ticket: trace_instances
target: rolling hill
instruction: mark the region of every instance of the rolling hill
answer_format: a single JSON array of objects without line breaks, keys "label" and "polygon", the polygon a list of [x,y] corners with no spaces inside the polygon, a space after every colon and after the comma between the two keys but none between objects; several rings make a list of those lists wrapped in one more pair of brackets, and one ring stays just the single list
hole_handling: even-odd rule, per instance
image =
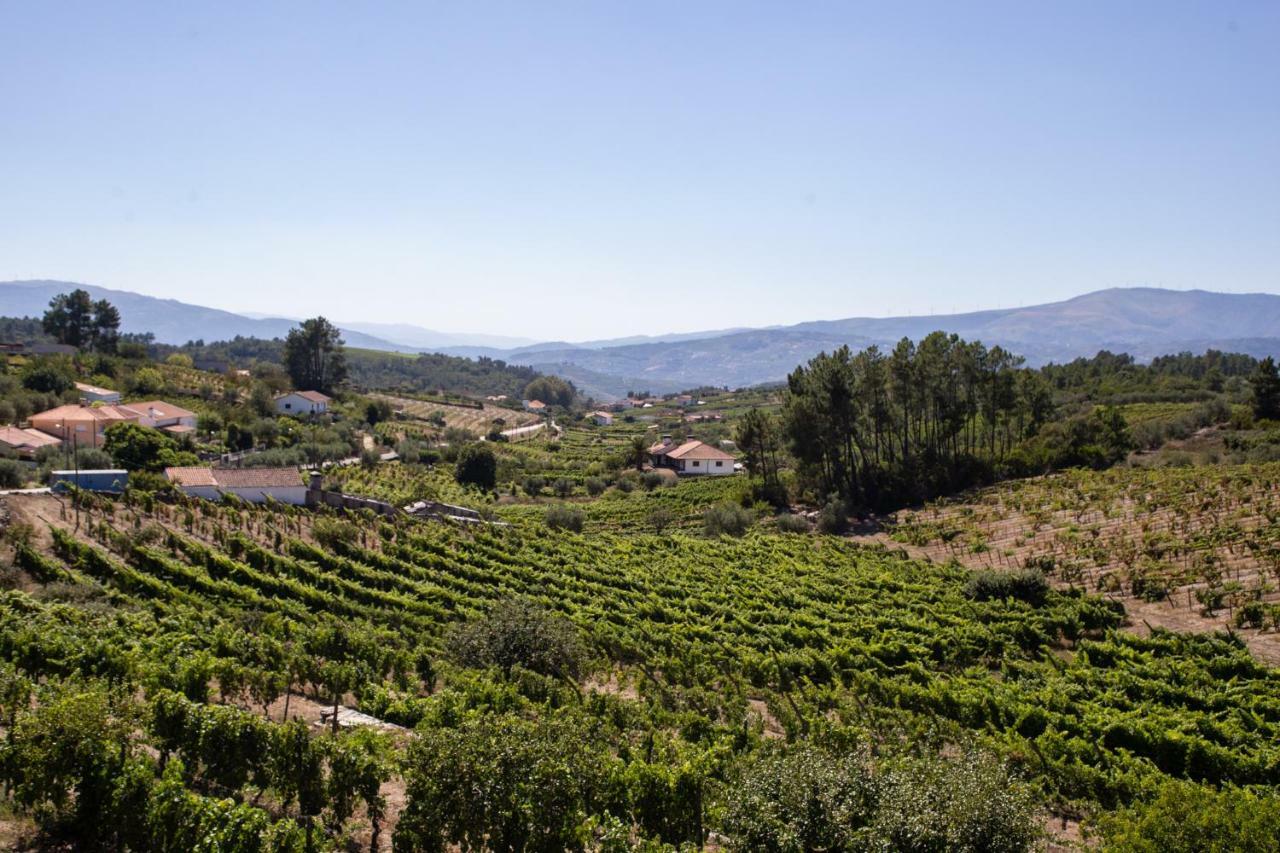
[{"label": "rolling hill", "polygon": [[[84,289],[96,299],[106,298],[122,312],[122,331],[135,333],[152,332],[160,343],[181,344],[194,339],[209,341],[228,340],[237,336],[267,339],[283,338],[299,319],[257,314],[240,314],[179,301],[148,296],[126,291],[64,281],[38,280],[0,282],[0,317],[41,316],[54,296],[78,288]],[[461,346],[516,348],[536,343],[532,339],[487,335],[476,335],[440,332],[414,325],[393,323],[349,323],[337,321],[347,344],[354,347],[387,351],[415,352]]]},{"label": "rolling hill", "polygon": [[1215,349],[1259,355],[1280,355],[1280,296],[1269,294],[1234,294],[1142,288],[1118,288],[1089,293],[1066,301],[1020,308],[992,310],[966,314],[815,321],[789,326],[727,333],[715,332],[706,337],[659,343],[496,352],[492,356],[531,365],[540,370],[568,375],[570,368],[600,375],[640,377],[656,391],[707,385],[749,385],[783,380],[792,368],[820,352],[846,343],[856,349],[873,344],[891,346],[904,337],[917,340],[938,329],[992,345],[998,344],[1025,357],[1030,365],[1067,361],[1105,349],[1129,353],[1142,360],[1169,353]]},{"label": "rolling hill", "polygon": [[[702,385],[741,386],[780,381],[797,365],[819,353],[846,344],[856,349],[872,345],[891,346],[905,336],[916,341],[936,329],[1006,348],[1025,357],[1029,365],[1066,361],[1104,349],[1129,353],[1143,361],[1165,353],[1214,349],[1262,355],[1280,355],[1280,296],[1137,288],[1112,288],[1049,304],[948,315],[819,320],[783,327],[714,330],[587,341],[529,343],[522,338],[442,332],[402,323],[339,323],[348,345],[369,349],[406,352],[432,351],[471,358],[488,357],[567,377],[595,396],[610,397],[641,387],[664,393]],[[211,341],[241,337],[282,338],[296,321],[282,318],[255,317],[127,292],[57,281],[0,282],[0,316],[39,316],[54,295],[81,285],[96,298],[109,298],[122,312],[124,332],[152,331],[160,342],[183,343],[196,337]]]}]

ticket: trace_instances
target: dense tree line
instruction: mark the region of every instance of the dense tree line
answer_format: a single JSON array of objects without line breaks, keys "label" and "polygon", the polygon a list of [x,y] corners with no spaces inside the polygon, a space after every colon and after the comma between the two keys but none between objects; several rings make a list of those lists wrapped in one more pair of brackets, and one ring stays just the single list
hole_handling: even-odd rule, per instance
[{"label": "dense tree line", "polygon": [[1022,366],[1022,360],[1004,350],[936,332],[916,344],[905,338],[888,354],[873,346],[855,355],[847,346],[818,356],[789,375],[782,427],[786,441],[803,474],[826,492],[833,492],[861,506],[879,506],[904,500],[921,499],[981,481],[1024,440],[1033,435],[1054,413],[1051,391],[1041,375]]},{"label": "dense tree line", "polygon": [[1200,400],[1241,384],[1257,367],[1258,360],[1246,354],[1226,353],[1211,349],[1200,355],[1185,352],[1157,357],[1148,364],[1140,364],[1129,354],[1102,351],[1090,358],[1079,358],[1064,364],[1048,364],[1039,371],[1060,396],[1073,396],[1116,403],[1194,400]]},{"label": "dense tree line", "polygon": [[[415,393],[442,391],[475,396],[503,395],[517,400],[531,381],[540,376],[536,370],[485,357],[473,359],[430,353],[411,355],[345,348],[346,380],[352,386]],[[279,340],[266,340],[238,336],[228,341],[207,343],[202,340],[191,341],[179,347],[153,343],[150,348],[153,357],[162,357],[179,351],[189,356],[198,364],[218,364],[248,368],[261,364],[279,365],[285,363],[285,343]]]},{"label": "dense tree line", "polygon": [[50,343],[55,342],[54,337],[45,332],[41,319],[30,317],[0,317],[0,341],[7,343],[19,343],[28,345],[38,343]]}]

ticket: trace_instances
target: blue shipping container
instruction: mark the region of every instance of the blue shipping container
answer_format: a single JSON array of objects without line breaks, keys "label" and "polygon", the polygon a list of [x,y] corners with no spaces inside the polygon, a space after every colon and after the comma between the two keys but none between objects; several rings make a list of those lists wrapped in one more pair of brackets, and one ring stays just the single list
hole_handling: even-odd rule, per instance
[{"label": "blue shipping container", "polygon": [[65,492],[71,484],[87,491],[120,493],[128,486],[128,471],[121,469],[97,469],[95,470],[59,470],[50,472],[49,482],[54,492]]}]

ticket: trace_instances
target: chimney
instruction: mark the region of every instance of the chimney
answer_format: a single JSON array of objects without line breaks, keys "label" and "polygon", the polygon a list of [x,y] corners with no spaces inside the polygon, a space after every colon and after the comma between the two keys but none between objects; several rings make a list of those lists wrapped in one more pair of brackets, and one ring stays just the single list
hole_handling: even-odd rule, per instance
[{"label": "chimney", "polygon": [[317,470],[314,470],[309,473],[309,489],[318,492],[323,490],[323,475],[321,471]]},{"label": "chimney", "polygon": [[663,447],[672,445],[672,439],[671,435],[667,434],[662,436],[662,443]]}]

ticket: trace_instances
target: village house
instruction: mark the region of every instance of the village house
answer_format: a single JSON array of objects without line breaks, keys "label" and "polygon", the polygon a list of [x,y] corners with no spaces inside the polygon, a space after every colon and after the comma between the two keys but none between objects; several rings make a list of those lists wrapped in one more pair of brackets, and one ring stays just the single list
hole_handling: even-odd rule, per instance
[{"label": "village house", "polygon": [[318,391],[293,391],[286,394],[278,395],[275,399],[275,406],[278,413],[289,415],[310,415],[327,413],[329,404],[332,398]]},{"label": "village house", "polygon": [[527,411],[539,415],[544,414],[547,408],[547,405],[541,401],[534,399],[536,400],[523,400],[523,408]]},{"label": "village house", "polygon": [[698,440],[690,440],[677,445],[672,440],[670,436],[663,436],[662,441],[648,448],[652,465],[656,468],[668,468],[680,475],[729,475],[735,473],[735,460],[732,455]]},{"label": "village house", "polygon": [[144,402],[127,404],[118,408],[136,413],[138,417],[137,421],[140,425],[157,429],[176,436],[186,435],[195,432],[197,416],[194,412],[161,400],[153,400]]},{"label": "village house", "polygon": [[98,447],[102,444],[104,431],[114,423],[139,422],[140,417],[137,412],[122,406],[90,406],[81,404],[60,406],[31,416],[29,420],[30,427],[73,444],[78,447]]},{"label": "village house", "polygon": [[603,411],[596,411],[591,414],[591,418],[597,426],[612,426],[614,422],[613,414]]},{"label": "village house", "polygon": [[61,406],[30,416],[29,427],[80,447],[100,447],[106,429],[116,423],[136,423],[178,436],[194,432],[197,414],[159,399],[145,402],[117,405],[85,404]]},{"label": "village house", "polygon": [[24,459],[33,459],[41,448],[49,446],[58,446],[62,444],[62,439],[33,428],[0,427],[0,448],[17,456]]},{"label": "village house", "polygon": [[308,488],[299,470],[291,467],[214,468],[206,467],[171,467],[165,469],[165,477],[186,495],[213,500],[229,494],[251,503],[265,503],[268,498],[281,503],[296,505],[306,505]]},{"label": "village house", "polygon": [[84,383],[76,382],[75,387],[80,395],[81,399],[88,403],[101,403],[115,406],[121,402],[120,392]]}]

